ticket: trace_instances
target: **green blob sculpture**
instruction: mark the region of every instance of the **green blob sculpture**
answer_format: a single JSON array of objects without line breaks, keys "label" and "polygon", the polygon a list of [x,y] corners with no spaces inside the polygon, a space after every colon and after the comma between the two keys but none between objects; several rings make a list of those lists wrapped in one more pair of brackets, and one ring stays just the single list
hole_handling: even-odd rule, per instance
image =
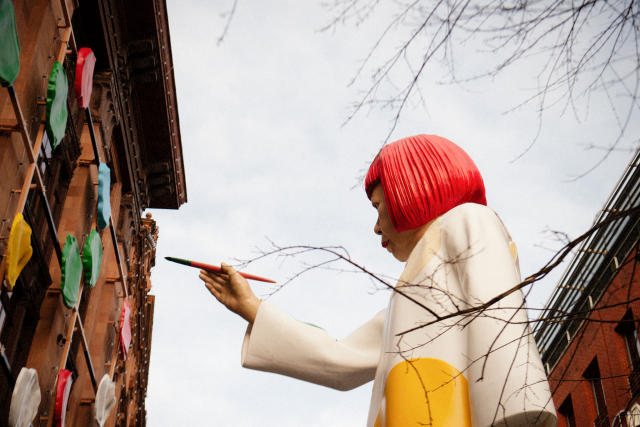
[{"label": "green blob sculpture", "polygon": [[20,64],[19,55],[20,57],[20,48],[15,17],[15,11],[11,0],[0,0],[0,83],[4,86],[9,86],[13,84],[18,75]]},{"label": "green blob sculpture", "polygon": [[49,77],[46,102],[46,129],[47,135],[53,150],[57,147],[64,136],[66,128],[68,113],[67,106],[68,84],[66,75],[61,63],[56,61],[53,66]]},{"label": "green blob sculpture", "polygon": [[82,262],[85,273],[85,283],[89,285],[92,289],[94,287],[99,277],[103,253],[103,248],[100,235],[95,229],[93,229],[85,242],[83,250]]},{"label": "green blob sculpture", "polygon": [[65,244],[62,253],[61,278],[61,286],[64,305],[68,308],[73,308],[77,301],[82,275],[83,268],[77,241],[74,236],[67,234]]}]

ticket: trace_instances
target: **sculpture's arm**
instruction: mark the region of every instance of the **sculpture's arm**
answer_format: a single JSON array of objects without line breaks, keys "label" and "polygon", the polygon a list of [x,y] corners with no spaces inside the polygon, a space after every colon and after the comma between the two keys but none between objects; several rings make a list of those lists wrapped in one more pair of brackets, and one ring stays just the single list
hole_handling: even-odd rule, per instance
[{"label": "sculpture's arm", "polygon": [[331,337],[322,329],[296,320],[289,315],[268,302],[261,302],[255,321],[247,329],[242,348],[242,365],[248,368],[281,374],[340,390],[348,390],[359,386],[373,379],[379,359],[384,325],[385,311],[381,311],[373,318],[341,341]]}]

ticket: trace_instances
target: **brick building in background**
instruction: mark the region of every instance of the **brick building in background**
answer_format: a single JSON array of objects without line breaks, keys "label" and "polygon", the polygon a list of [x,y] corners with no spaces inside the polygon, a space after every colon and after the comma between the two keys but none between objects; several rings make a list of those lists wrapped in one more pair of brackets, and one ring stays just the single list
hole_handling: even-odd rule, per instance
[{"label": "brick building in background", "polygon": [[556,289],[546,305],[543,320],[535,329],[535,337],[547,371],[559,420],[558,426],[640,426],[640,343],[638,336],[640,313],[640,255],[639,251],[640,225],[640,213],[622,216],[620,212],[640,206],[640,150],[634,156],[595,222],[605,224],[582,243]]},{"label": "brick building in background", "polygon": [[[158,229],[152,217],[140,218],[146,208],[178,209],[187,199],[166,5],[164,0],[0,0],[0,82],[0,131],[0,277],[3,283],[0,298],[0,425],[50,426],[63,424],[79,426],[99,425],[94,416],[114,394],[115,406],[104,414],[106,426],[146,425],[145,402],[153,320],[154,298],[150,293],[150,270],[154,263]],[[16,422],[21,410],[32,419]],[[95,401],[98,388],[105,394]]]}]

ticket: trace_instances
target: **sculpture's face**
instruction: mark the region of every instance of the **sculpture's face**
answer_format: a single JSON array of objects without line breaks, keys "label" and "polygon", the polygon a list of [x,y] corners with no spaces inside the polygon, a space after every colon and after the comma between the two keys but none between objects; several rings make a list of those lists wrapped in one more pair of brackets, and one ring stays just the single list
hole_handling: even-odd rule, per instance
[{"label": "sculpture's face", "polygon": [[388,212],[382,187],[379,183],[371,194],[371,202],[378,214],[378,218],[374,227],[374,232],[381,236],[381,245],[394,255],[399,261],[406,262],[411,252],[426,230],[426,226],[400,232],[396,231],[393,225]]}]

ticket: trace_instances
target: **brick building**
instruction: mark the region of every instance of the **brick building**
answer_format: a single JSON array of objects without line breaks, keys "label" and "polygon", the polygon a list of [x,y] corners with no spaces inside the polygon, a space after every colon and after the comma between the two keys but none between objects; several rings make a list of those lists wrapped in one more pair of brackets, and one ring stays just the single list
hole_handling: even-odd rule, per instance
[{"label": "brick building", "polygon": [[[151,295],[150,270],[154,264],[158,227],[150,215],[142,217],[145,208],[178,209],[187,199],[166,5],[164,0],[0,0],[0,81],[4,87],[0,88],[0,309],[0,425],[99,425],[95,414],[100,413],[103,426],[146,425],[145,403],[155,298]],[[115,405],[105,409],[102,405],[115,399]]]},{"label": "brick building", "polygon": [[542,322],[537,325],[535,335],[549,379],[555,405],[558,412],[560,426],[640,426],[640,342],[638,338],[638,320],[640,316],[640,256],[638,249],[640,234],[640,213],[635,211],[630,215],[622,215],[623,211],[640,206],[640,152],[638,150],[594,223],[603,225],[583,241],[556,289],[546,304]]}]

